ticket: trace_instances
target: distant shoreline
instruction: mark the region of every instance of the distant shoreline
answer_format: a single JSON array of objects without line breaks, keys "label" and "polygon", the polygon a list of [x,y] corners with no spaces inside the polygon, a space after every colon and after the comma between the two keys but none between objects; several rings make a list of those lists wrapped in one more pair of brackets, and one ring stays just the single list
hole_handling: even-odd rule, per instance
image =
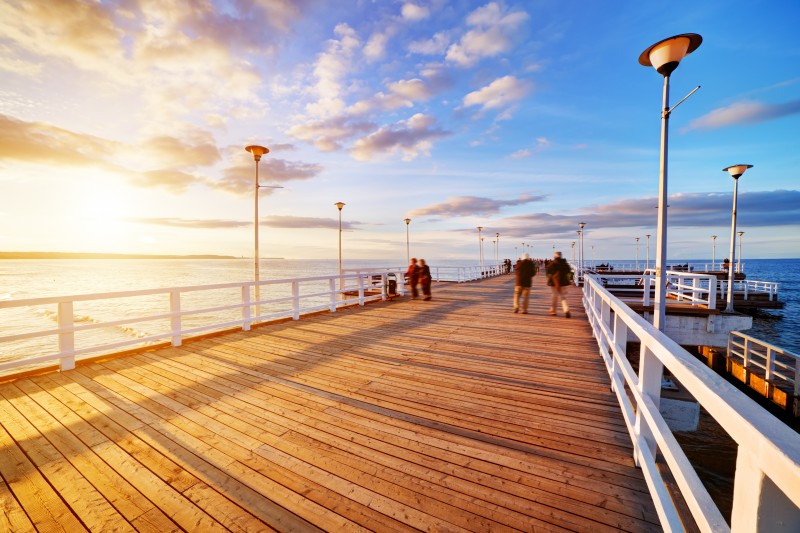
[{"label": "distant shoreline", "polygon": [[[0,260],[5,259],[241,259],[240,257],[220,255],[212,255],[208,254],[198,255],[164,255],[142,254],[123,254],[89,253],[51,252],[0,252]],[[268,258],[271,259],[280,259],[278,258]]]}]

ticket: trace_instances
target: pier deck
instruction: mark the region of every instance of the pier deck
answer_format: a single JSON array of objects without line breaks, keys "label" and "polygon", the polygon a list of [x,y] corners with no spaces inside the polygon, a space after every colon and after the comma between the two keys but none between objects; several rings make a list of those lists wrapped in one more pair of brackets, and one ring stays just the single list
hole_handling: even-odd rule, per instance
[{"label": "pier deck", "polygon": [[0,385],[0,531],[131,531],[317,531],[661,531],[642,473],[634,467],[630,441],[584,314],[578,288],[569,289],[573,319],[546,316],[549,294],[542,275],[535,278],[529,315],[511,313],[512,275],[468,284],[435,284],[433,301],[402,299],[187,342],[180,348],[163,348],[79,366],[76,370],[21,379]]}]

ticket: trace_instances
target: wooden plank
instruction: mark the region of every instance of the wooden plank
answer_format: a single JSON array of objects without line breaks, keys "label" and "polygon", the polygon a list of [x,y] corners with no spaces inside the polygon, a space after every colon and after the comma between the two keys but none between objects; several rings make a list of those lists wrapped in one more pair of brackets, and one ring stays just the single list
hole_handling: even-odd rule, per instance
[{"label": "wooden plank", "polygon": [[[17,532],[35,532],[36,530],[33,524],[28,517],[25,511],[8,486],[2,478],[4,468],[0,467],[0,531]],[[0,462],[6,460],[8,456],[0,451]]]}]

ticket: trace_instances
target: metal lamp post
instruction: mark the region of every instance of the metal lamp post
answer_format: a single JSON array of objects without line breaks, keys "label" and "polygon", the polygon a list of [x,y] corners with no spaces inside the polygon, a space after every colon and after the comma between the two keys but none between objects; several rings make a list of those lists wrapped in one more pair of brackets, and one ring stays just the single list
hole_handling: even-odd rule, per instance
[{"label": "metal lamp post", "polygon": [[[669,82],[671,73],[676,69],[683,58],[698,48],[702,42],[702,37],[697,34],[681,34],[660,41],[652,45],[642,52],[638,60],[641,65],[654,67],[664,78],[663,93],[663,108],[661,116],[661,140],[658,212],[656,264],[656,281],[654,326],[663,332],[665,326],[666,270],[667,236],[667,166],[668,144],[668,122],[670,114],[674,108],[669,108]],[[674,106],[680,105],[689,95]]]},{"label": "metal lamp post", "polygon": [[645,270],[649,269],[650,255],[650,250],[649,243],[651,235],[650,234],[646,234],[647,241],[646,260],[647,262]]},{"label": "metal lamp post", "polygon": [[580,222],[579,225],[581,229],[579,233],[580,237],[580,275],[579,279],[583,282],[584,272],[584,236],[585,232],[584,227],[585,229],[586,223],[584,222]]},{"label": "metal lamp post", "polygon": [[738,178],[741,177],[747,169],[751,168],[754,165],[740,164],[724,168],[723,171],[727,171],[734,180],[734,187],[731,228],[730,251],[731,258],[728,269],[728,283],[726,313],[734,313],[733,300],[734,270],[735,256],[736,222],[737,218]]},{"label": "metal lamp post", "polygon": [[[254,273],[255,289],[254,293],[256,302],[260,301],[260,291],[259,246],[259,233],[258,194],[260,186],[259,181],[259,164],[261,157],[269,152],[268,148],[256,145],[251,145],[244,148],[253,155],[256,169],[254,187]],[[257,302],[255,310],[256,317],[260,315],[260,306]]]},{"label": "metal lamp post", "polygon": [[496,239],[495,260],[495,264],[499,266],[499,256],[500,258],[499,249],[499,239],[500,235],[498,231],[496,234]]},{"label": "metal lamp post", "polygon": [[339,216],[338,219],[338,268],[340,280],[340,290],[343,284],[342,275],[343,271],[342,270],[342,210],[346,203],[340,202],[336,202],[334,205],[337,207]]},{"label": "metal lamp post", "polygon": [[737,262],[737,272],[742,272],[741,264],[742,254],[742,237],[744,233],[744,231],[740,231],[738,232],[739,240],[739,248]]},{"label": "metal lamp post", "polygon": [[635,237],[635,246],[636,266],[636,270],[638,273],[639,269],[639,249],[638,247],[640,238],[639,237]]},{"label": "metal lamp post", "polygon": [[484,276],[483,275],[483,260],[482,239],[481,232],[483,228],[484,227],[478,226],[480,227],[477,227],[478,232],[479,250],[479,262],[481,273],[480,277]]},{"label": "metal lamp post", "polygon": [[404,221],[406,225],[407,229],[406,235],[407,253],[407,262],[405,263],[409,264],[410,262],[410,256],[409,235],[409,225],[411,221],[410,217],[403,220]]},{"label": "metal lamp post", "polygon": [[575,255],[574,251],[575,247],[575,241],[572,241],[571,244],[571,262],[574,266],[575,262]]},{"label": "metal lamp post", "polygon": [[715,269],[715,244],[717,236],[718,235],[713,235],[711,236],[712,240],[712,273]]}]

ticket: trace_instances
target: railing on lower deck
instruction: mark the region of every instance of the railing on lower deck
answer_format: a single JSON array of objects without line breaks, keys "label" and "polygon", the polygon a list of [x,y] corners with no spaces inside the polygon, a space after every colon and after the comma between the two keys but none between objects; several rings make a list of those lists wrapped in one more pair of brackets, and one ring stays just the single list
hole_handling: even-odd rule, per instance
[{"label": "railing on lower deck", "polygon": [[[740,332],[733,331],[729,333],[727,349],[727,357],[740,360],[745,373],[752,371],[753,367],[759,368],[763,374],[764,379],[767,384],[783,384],[792,391],[795,397],[800,396],[800,356],[793,353]],[[743,381],[747,382],[746,375]]]},{"label": "railing on lower deck", "polygon": [[[256,282],[246,282],[53,297],[18,300],[0,301],[0,309],[21,308],[38,308],[49,305],[58,306],[54,317],[58,328],[0,336],[0,345],[16,341],[46,337],[57,337],[58,349],[53,353],[37,354],[0,363],[0,372],[58,360],[62,370],[74,368],[77,355],[107,353],[123,348],[170,340],[173,346],[180,346],[184,337],[206,331],[238,327],[248,331],[253,323],[282,318],[299,319],[301,315],[327,309],[334,313],[338,308],[387,298],[387,282],[391,273],[395,274],[399,295],[404,293],[402,273],[386,271],[376,275],[380,278],[377,284],[374,274],[351,274],[262,281],[258,283],[262,290],[272,287],[283,291],[281,296],[256,301],[252,294]],[[165,296],[165,303],[152,302],[141,312],[151,312],[160,305],[168,307],[160,312],[143,316],[127,316],[121,319],[88,321],[74,315],[75,302],[105,301],[110,308],[112,301],[130,302],[138,297]],[[81,347],[76,346],[76,334],[106,328],[130,328],[134,325],[145,323],[166,328],[156,333],[116,342],[103,342]],[[188,295],[207,294],[212,291],[231,292],[241,295],[232,302],[229,294],[206,297],[203,308],[183,309]],[[212,322],[186,328],[183,323],[184,316],[213,315]],[[220,322],[219,317],[226,312],[240,312],[240,318]]]},{"label": "railing on lower deck", "polygon": [[[642,469],[663,526],[668,531],[686,530],[656,463],[657,452],[663,456],[700,531],[766,532],[800,530],[800,436],[707,367],[604,288],[598,275],[589,275],[584,286],[584,304],[619,403],[634,446],[634,460]],[[659,411],[662,373],[665,367],[738,444],[733,500],[733,513],[730,527],[714,503]],[[627,342],[640,342],[638,375],[626,357]]]}]

